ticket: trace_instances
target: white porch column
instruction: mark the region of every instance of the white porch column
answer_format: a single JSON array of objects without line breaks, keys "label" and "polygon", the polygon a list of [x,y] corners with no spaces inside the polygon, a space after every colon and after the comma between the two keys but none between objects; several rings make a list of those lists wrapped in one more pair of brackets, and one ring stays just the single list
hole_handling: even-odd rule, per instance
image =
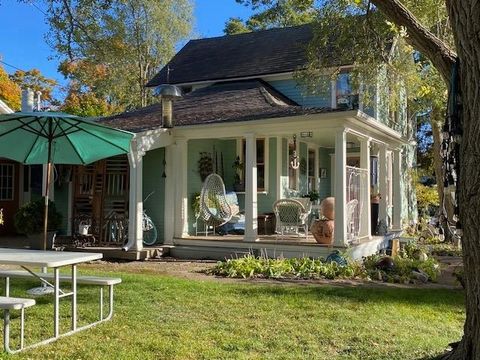
[{"label": "white porch column", "polygon": [[388,196],[387,179],[388,175],[387,160],[387,147],[384,143],[379,146],[379,176],[378,180],[379,184],[379,191],[381,196],[379,204],[379,224],[382,220],[387,222],[387,209],[388,203],[387,205]]},{"label": "white porch column", "polygon": [[346,129],[341,129],[337,130],[335,137],[335,182],[334,186],[335,192],[335,208],[334,231],[334,246],[345,246],[345,242],[347,237],[346,210]]},{"label": "white porch column", "polygon": [[130,174],[129,211],[128,246],[126,247],[139,251],[143,249],[143,231],[142,227],[143,205],[143,152],[137,149],[136,141],[132,141],[132,149],[128,156],[130,168]]},{"label": "white porch column", "polygon": [[396,230],[401,229],[402,225],[402,200],[401,179],[402,175],[401,170],[401,149],[397,149],[393,151],[393,215],[392,228]]},{"label": "white porch column", "polygon": [[278,136],[276,138],[276,184],[277,182],[276,191],[276,199],[278,200],[284,197],[283,180],[282,176],[283,160],[282,141],[282,137]]},{"label": "white porch column", "polygon": [[188,233],[188,199],[187,188],[188,146],[187,139],[176,139],[175,163],[176,175],[175,184],[176,182],[176,189],[175,196],[176,194],[175,207],[175,237],[181,238]]},{"label": "white porch column", "polygon": [[165,180],[164,213],[164,244],[173,245],[173,241],[175,230],[175,195],[177,183],[176,175],[174,170],[175,166],[174,161],[175,157],[174,154],[176,146],[175,145],[165,146],[165,169],[164,169],[166,176]]},{"label": "white porch column", "polygon": [[255,134],[251,133],[245,134],[246,144],[246,150],[245,169],[246,173],[245,180],[245,232],[244,241],[249,242],[253,242],[257,240],[258,236],[257,211],[257,185],[256,142]]},{"label": "white porch column", "polygon": [[365,188],[361,189],[362,193],[362,204],[360,224],[361,231],[360,236],[366,236],[371,237],[371,190],[370,167],[370,138],[359,138],[360,142],[360,166],[362,169],[366,169],[366,181]]}]

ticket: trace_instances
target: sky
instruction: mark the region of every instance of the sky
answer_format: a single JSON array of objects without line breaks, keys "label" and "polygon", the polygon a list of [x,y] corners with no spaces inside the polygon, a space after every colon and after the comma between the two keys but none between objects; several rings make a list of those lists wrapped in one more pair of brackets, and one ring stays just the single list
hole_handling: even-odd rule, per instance
[{"label": "sky", "polygon": [[[48,31],[48,26],[44,19],[44,8],[30,4],[20,3],[16,0],[0,0],[0,17],[1,21],[0,32],[0,60],[10,65],[2,64],[8,73],[13,73],[18,68],[24,70],[35,68],[39,69],[45,76],[55,79],[61,84],[65,82],[62,75],[57,72],[58,60],[45,40],[45,35]],[[194,0],[194,22],[192,38],[222,36],[224,25],[228,18],[233,17],[247,18],[251,11],[244,6],[238,4],[233,0]]]}]

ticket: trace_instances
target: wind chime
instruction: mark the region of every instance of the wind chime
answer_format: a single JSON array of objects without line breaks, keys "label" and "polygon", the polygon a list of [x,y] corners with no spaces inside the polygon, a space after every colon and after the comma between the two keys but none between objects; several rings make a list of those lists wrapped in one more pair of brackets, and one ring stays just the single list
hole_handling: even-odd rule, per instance
[{"label": "wind chime", "polygon": [[[458,186],[460,179],[460,147],[463,132],[461,115],[461,101],[458,89],[458,62],[456,62],[452,70],[452,77],[449,94],[448,103],[447,115],[443,130],[442,156],[444,163],[444,196],[451,196],[454,204],[454,219],[456,223],[456,228],[461,230],[461,225],[459,218]],[[444,208],[444,215],[448,222],[448,217]]]}]

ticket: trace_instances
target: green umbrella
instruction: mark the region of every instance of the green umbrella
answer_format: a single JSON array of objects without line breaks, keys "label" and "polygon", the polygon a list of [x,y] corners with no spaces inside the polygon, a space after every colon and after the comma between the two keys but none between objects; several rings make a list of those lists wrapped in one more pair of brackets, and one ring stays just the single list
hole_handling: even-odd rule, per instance
[{"label": "green umbrella", "polygon": [[45,196],[44,249],[46,249],[48,217],[48,202],[51,177],[51,168],[53,163],[79,165],[85,165],[101,159],[130,152],[130,142],[134,134],[100,125],[92,121],[68,114],[51,112],[19,112],[11,114],[0,115],[0,157],[5,157],[26,164],[47,164],[47,171]]}]

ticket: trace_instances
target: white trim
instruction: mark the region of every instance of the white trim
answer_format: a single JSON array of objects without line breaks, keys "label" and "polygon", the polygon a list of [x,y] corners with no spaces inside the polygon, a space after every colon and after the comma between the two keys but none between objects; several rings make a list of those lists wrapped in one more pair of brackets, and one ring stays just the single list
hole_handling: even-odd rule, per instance
[{"label": "white trim", "polygon": [[[175,168],[176,172],[175,193],[175,237],[181,237],[188,234],[188,176],[187,172],[188,168],[188,143],[186,139],[182,138],[180,139],[176,139]],[[168,191],[165,187],[164,194]]]},{"label": "white trim", "polygon": [[11,108],[6,105],[1,99],[0,102],[0,114],[9,114],[14,112]]},{"label": "white trim", "polygon": [[363,217],[360,219],[361,223],[361,229],[364,229],[364,233],[359,235],[365,235],[371,238],[371,188],[370,179],[371,175],[370,164],[370,145],[371,139],[367,138],[359,137],[360,145],[360,167],[366,170],[367,174],[366,185],[366,189],[362,190],[366,192],[365,197],[366,202],[363,203],[363,210],[362,208]]},{"label": "white trim", "polygon": [[257,196],[257,171],[256,160],[257,156],[256,135],[253,133],[247,133],[245,136],[246,146],[245,173],[245,231],[244,242],[255,242],[258,238],[258,222],[257,218],[258,212],[257,205],[258,207]]},{"label": "white trim", "polygon": [[[270,174],[269,167],[270,158],[269,145],[269,136],[257,136],[255,140],[264,140],[264,189],[259,192],[257,188],[257,193],[262,194],[268,194],[269,190],[269,178]],[[236,142],[236,146],[237,156],[239,156],[242,163],[246,165],[245,159],[243,155],[243,149],[242,144],[245,139],[246,142],[246,138],[237,138]],[[247,174],[243,174],[245,178]],[[236,193],[242,193],[241,191]]]},{"label": "white trim", "polygon": [[346,210],[346,140],[347,130],[342,128],[337,130],[335,137],[335,204],[334,235],[334,246],[345,246],[347,235]]},{"label": "white trim", "polygon": [[401,185],[402,171],[402,159],[401,150],[394,150],[393,153],[393,180],[394,184],[393,195],[393,214],[392,229],[401,229],[402,225],[402,189]]},{"label": "white trim", "polygon": [[282,173],[283,163],[282,164],[283,158],[282,148],[283,142],[283,138],[277,135],[276,140],[276,199],[278,200],[284,197],[283,190],[283,183],[282,179],[283,175]]},{"label": "white trim", "polygon": [[165,182],[164,205],[164,244],[168,245],[172,245],[175,231],[175,190],[178,186],[177,180],[174,172],[175,167],[180,165],[174,163],[176,150],[176,145],[171,145],[166,147],[165,148],[165,160],[166,164],[164,170],[166,175]]}]

